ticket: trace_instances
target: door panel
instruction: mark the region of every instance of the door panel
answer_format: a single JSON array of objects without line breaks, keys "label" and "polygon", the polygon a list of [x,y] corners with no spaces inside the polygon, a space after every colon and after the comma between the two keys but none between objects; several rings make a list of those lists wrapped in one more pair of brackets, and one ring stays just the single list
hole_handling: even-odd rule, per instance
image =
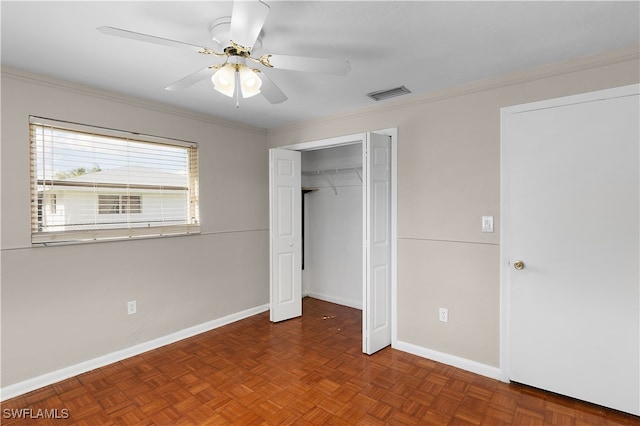
[{"label": "door panel", "polygon": [[302,314],[301,288],[301,174],[300,170],[301,156],[300,152],[281,149],[270,149],[270,257],[271,261],[270,290],[270,320],[275,322],[297,317]]},{"label": "door panel", "polygon": [[[640,191],[639,162],[638,95],[605,99],[601,96],[585,95],[585,99],[573,97],[564,105],[560,99],[549,107],[537,105],[505,115],[503,142],[504,258],[509,262],[502,274],[508,280],[509,298],[509,379],[634,414],[640,414],[640,323],[639,244],[640,234],[639,195]],[[523,260],[524,268],[517,271],[513,266],[514,260]]]},{"label": "door panel", "polygon": [[280,305],[285,303],[289,303],[293,301],[294,288],[293,282],[295,273],[294,269],[295,265],[294,257],[292,253],[278,253],[278,269],[280,276],[278,281],[277,304]]},{"label": "door panel", "polygon": [[364,175],[366,180],[366,189],[364,215],[364,233],[366,237],[365,250],[365,308],[363,312],[363,352],[371,354],[389,345],[391,341],[391,243],[390,223],[391,199],[390,193],[391,187],[390,136],[370,133],[366,136],[365,145]]},{"label": "door panel", "polygon": [[389,283],[388,280],[389,273],[387,265],[376,266],[374,270],[373,279],[373,293],[375,310],[374,308],[373,329],[374,333],[384,329],[388,324],[389,313],[388,306]]},{"label": "door panel", "polygon": [[[278,216],[278,225],[277,230],[279,238],[286,238],[284,237],[293,238],[294,236],[294,230],[293,228],[295,220],[295,213],[293,210],[294,199],[293,188],[288,186],[277,186],[277,193],[278,210],[280,213]],[[285,177],[289,177],[289,175],[284,175]]]}]

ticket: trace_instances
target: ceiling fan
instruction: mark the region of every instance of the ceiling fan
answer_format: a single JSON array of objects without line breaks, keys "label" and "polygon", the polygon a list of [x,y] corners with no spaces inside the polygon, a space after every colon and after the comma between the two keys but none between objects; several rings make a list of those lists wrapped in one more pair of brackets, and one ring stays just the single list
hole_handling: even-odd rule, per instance
[{"label": "ceiling fan", "polygon": [[[350,71],[350,63],[346,60],[304,57],[272,54],[264,54],[256,58],[250,54],[255,47],[261,45],[262,29],[270,10],[269,6],[261,0],[251,1],[235,0],[233,6],[231,18],[222,18],[211,24],[212,39],[220,44],[222,51],[218,52],[211,48],[108,26],[102,26],[97,28],[101,33],[151,43],[190,50],[199,54],[224,58],[224,62],[205,67],[179,80],[164,89],[169,90],[179,90],[187,88],[200,81],[210,77],[216,90],[227,96],[236,98],[236,106],[239,107],[240,93],[244,99],[261,93],[271,104],[281,103],[289,99],[282,91],[267,75],[263,70],[272,68],[277,69],[345,75]],[[262,68],[252,68],[254,64]]]}]

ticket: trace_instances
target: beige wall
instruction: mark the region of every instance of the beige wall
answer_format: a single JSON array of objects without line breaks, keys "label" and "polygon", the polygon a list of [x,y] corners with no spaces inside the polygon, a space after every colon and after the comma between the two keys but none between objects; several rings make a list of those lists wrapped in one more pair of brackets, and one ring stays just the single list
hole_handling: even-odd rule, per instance
[{"label": "beige wall", "polygon": [[[232,124],[145,102],[5,68],[2,74],[1,193],[2,377],[3,387],[142,343],[183,329],[268,303],[268,161],[264,131]],[[199,142],[201,214],[202,235],[195,236],[35,248],[30,243],[29,160],[28,115],[39,116]],[[130,300],[137,300],[138,314],[127,316],[126,302]]]},{"label": "beige wall", "polygon": [[[362,111],[268,131],[268,143],[272,147],[398,126],[398,301],[397,336],[400,341],[495,367],[499,367],[499,279],[500,107],[636,83],[640,80],[638,46],[631,48],[479,82],[436,93],[385,104]],[[496,233],[481,233],[481,215],[495,215]],[[438,322],[438,307],[449,308],[449,324]]]},{"label": "beige wall", "polygon": [[[2,72],[1,194],[2,380],[3,387],[243,310],[268,303],[268,165],[265,138],[271,147],[398,126],[398,340],[493,366],[499,366],[499,187],[500,107],[639,82],[638,47],[562,64],[558,64],[406,100],[390,101],[367,110],[273,130],[267,132],[10,69]],[[197,236],[37,248],[30,246],[28,118],[29,114],[199,142],[200,148],[202,235]],[[480,233],[480,216],[489,214],[496,216],[496,234]],[[437,307],[449,307],[450,322],[446,325],[437,321]],[[138,315],[126,316],[126,301],[138,301]]]}]

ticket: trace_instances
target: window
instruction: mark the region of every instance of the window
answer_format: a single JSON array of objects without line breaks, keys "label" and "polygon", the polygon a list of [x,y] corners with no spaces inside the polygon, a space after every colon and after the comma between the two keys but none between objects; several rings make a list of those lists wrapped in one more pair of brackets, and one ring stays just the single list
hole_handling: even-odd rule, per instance
[{"label": "window", "polygon": [[50,199],[50,210],[52,214],[55,214],[57,211],[57,201],[56,196],[55,194],[51,194]]},{"label": "window", "polygon": [[113,195],[98,195],[98,214],[125,214],[130,213],[132,214],[141,213],[141,196]]},{"label": "window", "polygon": [[98,214],[120,214],[120,195],[98,195]]},{"label": "window", "polygon": [[32,243],[72,242],[199,233],[197,144],[94,127],[36,117],[30,117],[30,127],[32,214]]},{"label": "window", "polygon": [[122,195],[121,198],[121,207],[122,213],[127,214],[127,213],[132,214],[141,214],[141,196],[131,196]]}]

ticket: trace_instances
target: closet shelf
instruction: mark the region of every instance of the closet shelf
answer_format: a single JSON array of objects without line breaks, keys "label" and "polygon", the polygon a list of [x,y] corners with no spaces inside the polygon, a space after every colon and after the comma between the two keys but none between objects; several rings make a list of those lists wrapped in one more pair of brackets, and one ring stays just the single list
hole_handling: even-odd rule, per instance
[{"label": "closet shelf", "polygon": [[344,172],[355,172],[360,180],[361,184],[363,181],[362,172],[361,174],[362,165],[353,165],[355,166],[347,167],[335,168],[319,170],[307,171],[300,172],[305,175],[321,175],[325,176],[329,184],[333,190],[336,196],[337,194],[337,188],[335,184],[332,180],[329,174]]},{"label": "closet shelf", "polygon": [[306,171],[302,171],[302,174],[311,175],[317,175],[331,173],[354,171],[358,172],[359,169],[362,169],[362,165],[354,165],[356,166],[338,168],[334,168],[318,170]]}]

